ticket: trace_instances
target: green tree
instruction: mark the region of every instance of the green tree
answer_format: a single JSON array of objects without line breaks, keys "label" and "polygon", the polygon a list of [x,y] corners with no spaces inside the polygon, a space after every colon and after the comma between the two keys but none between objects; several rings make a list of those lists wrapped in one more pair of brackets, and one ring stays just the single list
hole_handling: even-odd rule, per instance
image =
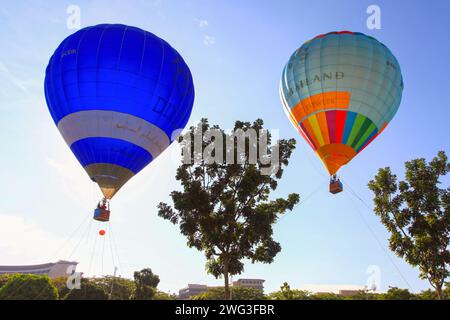
[{"label": "green tree", "polygon": [[101,288],[108,295],[108,299],[113,300],[130,300],[135,292],[136,289],[135,282],[132,280],[120,277],[108,276],[104,276],[106,277],[94,278],[90,280]]},{"label": "green tree", "polygon": [[0,290],[0,300],[58,300],[58,292],[54,285],[52,284],[47,276],[41,276],[26,274],[17,274],[10,277],[6,283]]},{"label": "green tree", "polygon": [[6,284],[13,275],[11,274],[0,274],[0,289]]},{"label": "green tree", "polygon": [[[284,167],[288,165],[288,161],[295,147],[295,140],[278,140],[279,161],[274,168],[269,164],[271,160],[270,151],[271,135],[263,129],[263,121],[259,119],[253,123],[237,121],[234,127],[234,133],[255,133],[254,137],[259,143],[250,143],[250,139],[240,139],[235,135],[227,133],[218,126],[210,126],[206,119],[202,119],[198,126],[190,128],[189,132],[181,139],[184,160],[177,170],[176,179],[181,182],[184,191],[173,191],[171,195],[173,207],[163,203],[158,204],[159,216],[179,226],[182,234],[187,237],[187,245],[203,252],[207,259],[206,270],[215,277],[224,276],[225,298],[230,300],[229,276],[239,274],[244,270],[243,259],[250,259],[252,263],[256,262],[271,263],[276,255],[281,249],[279,243],[273,240],[272,225],[276,222],[278,215],[292,209],[299,200],[298,194],[290,194],[286,199],[280,198],[270,201],[269,194],[277,188],[278,181],[282,176]],[[195,137],[200,132],[204,132],[213,129],[214,140],[202,139],[198,142]],[[209,153],[210,158],[205,159],[200,156]],[[201,155],[195,152],[200,144]],[[244,142],[239,149],[239,141]],[[266,136],[267,143],[263,144]],[[255,154],[260,156],[257,160]]]},{"label": "green tree", "polygon": [[428,280],[440,299],[444,298],[442,288],[446,278],[449,277],[450,253],[448,249],[450,242],[450,188],[440,188],[440,179],[450,171],[450,165],[447,161],[447,156],[442,150],[429,164],[422,158],[413,160],[405,163],[405,181],[397,182],[397,176],[391,172],[389,167],[380,169],[374,180],[370,181],[368,185],[374,194],[375,214],[379,216],[381,221],[390,233],[389,246],[396,254],[404,259],[413,266],[418,266],[420,271],[420,277]]},{"label": "green tree", "polygon": [[280,291],[273,292],[268,295],[268,298],[272,300],[309,300],[311,295],[311,293],[307,291],[301,290],[291,289],[288,283],[286,282],[280,287]]},{"label": "green tree", "polygon": [[81,284],[80,289],[72,289],[68,292],[64,298],[64,300],[108,300],[108,296],[107,292],[105,292],[103,288],[97,284],[92,279],[86,278],[81,278]]},{"label": "green tree", "polygon": [[445,288],[443,294],[445,298],[446,299],[450,299],[450,282],[446,282],[445,284]]},{"label": "green tree", "polygon": [[350,300],[379,300],[380,296],[380,294],[378,293],[371,292],[368,290],[357,290],[359,291],[350,296],[345,297]]},{"label": "green tree", "polygon": [[430,289],[422,291],[414,296],[418,300],[434,300],[438,299],[438,297],[435,290],[431,290]]},{"label": "green tree", "polygon": [[153,298],[157,291],[156,289],[160,281],[159,276],[154,274],[150,268],[146,268],[139,271],[134,272],[134,281],[136,289],[135,293],[134,298],[138,300],[150,300]]},{"label": "green tree", "polygon": [[58,292],[58,297],[59,295],[60,299],[64,298],[70,290],[67,286],[67,277],[60,277],[56,278],[50,279],[51,283],[55,286]]},{"label": "green tree", "polygon": [[395,287],[390,287],[386,294],[385,293],[381,295],[383,300],[411,300],[415,299],[415,298],[414,294],[410,293],[408,289],[403,289]]},{"label": "green tree", "polygon": [[177,295],[175,294],[170,294],[165,292],[159,291],[157,291],[153,297],[152,300],[175,300],[177,299]]},{"label": "green tree", "polygon": [[[251,288],[237,287],[232,287],[231,290],[232,296],[231,294],[231,299],[236,300],[264,300],[265,296],[262,290],[255,289]],[[197,296],[193,296],[193,300],[223,300],[226,298],[225,291],[225,287],[214,287],[207,290],[207,291]]]},{"label": "green tree", "polygon": [[322,293],[315,293],[310,295],[310,300],[347,300],[350,298],[342,296],[338,294],[326,292]]}]

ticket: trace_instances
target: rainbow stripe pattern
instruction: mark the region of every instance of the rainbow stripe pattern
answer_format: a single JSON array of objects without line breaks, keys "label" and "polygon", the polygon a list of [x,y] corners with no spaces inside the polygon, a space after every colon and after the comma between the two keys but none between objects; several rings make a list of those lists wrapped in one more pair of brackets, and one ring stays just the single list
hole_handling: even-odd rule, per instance
[{"label": "rainbow stripe pattern", "polygon": [[357,32],[343,31],[320,35],[302,45],[290,58],[284,69],[280,83],[280,95],[284,109],[291,122],[323,161],[330,174],[334,174],[360,152],[380,134],[395,115],[400,104],[403,88],[403,79],[398,61],[387,47],[372,37]]}]

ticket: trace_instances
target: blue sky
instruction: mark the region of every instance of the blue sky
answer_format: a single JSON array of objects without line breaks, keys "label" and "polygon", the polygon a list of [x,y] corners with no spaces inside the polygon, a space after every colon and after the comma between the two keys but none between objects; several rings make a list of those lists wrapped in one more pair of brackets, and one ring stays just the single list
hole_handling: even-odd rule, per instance
[{"label": "blue sky", "polygon": [[[71,153],[56,129],[47,110],[43,89],[44,72],[50,55],[64,38],[75,31],[67,28],[67,7],[73,3],[81,8],[81,27],[101,23],[123,23],[143,28],[165,39],[180,52],[192,71],[196,92],[196,98],[190,125],[204,116],[226,128],[231,128],[235,120],[251,120],[262,118],[268,128],[280,130],[280,138],[297,138],[298,146],[275,195],[280,196],[295,192],[308,199],[276,224],[274,237],[284,248],[271,265],[246,263],[244,277],[266,278],[266,291],[276,290],[285,281],[295,288],[311,285],[365,285],[368,277],[367,268],[372,265],[379,266],[382,291],[393,285],[419,291],[428,287],[427,282],[418,279],[418,272],[388,251],[388,233],[363,203],[371,204],[371,195],[365,186],[380,167],[389,166],[401,175],[404,162],[415,157],[431,158],[439,150],[449,151],[448,124],[450,113],[446,96],[450,86],[449,71],[450,44],[447,29],[449,1],[246,1],[156,1],[19,1],[2,1],[0,8],[0,36],[3,45],[0,54],[0,129],[3,151],[0,158],[1,191],[0,212],[0,264],[36,263],[68,258],[80,261],[79,270],[91,275],[113,273],[109,232],[106,237],[97,239],[96,252],[91,254],[99,225],[93,223],[87,235],[89,216],[100,194]],[[362,200],[358,200],[349,190],[334,197],[327,192],[328,177],[322,164],[286,119],[278,95],[278,85],[282,69],[291,53],[305,41],[319,34],[335,30],[352,30],[370,34],[386,44],[398,59],[403,71],[405,90],[399,111],[383,134],[340,172],[343,179]],[[186,247],[186,242],[175,227],[157,216],[156,204],[169,199],[168,194],[178,186],[174,178],[179,150],[175,144],[128,183],[113,200],[113,231],[120,263],[119,274],[131,277],[134,270],[150,266],[161,278],[160,289],[173,292],[189,283],[221,284],[222,280],[205,275],[203,254]],[[368,30],[366,9],[371,3],[381,7],[381,30]],[[73,231],[84,221],[84,225],[66,242]]]}]

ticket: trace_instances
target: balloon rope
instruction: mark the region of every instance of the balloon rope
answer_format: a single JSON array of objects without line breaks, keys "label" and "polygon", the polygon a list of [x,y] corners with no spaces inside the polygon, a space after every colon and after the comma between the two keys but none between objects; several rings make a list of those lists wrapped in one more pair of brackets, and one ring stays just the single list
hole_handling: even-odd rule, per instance
[{"label": "balloon rope", "polygon": [[[323,173],[323,170],[321,170],[317,167],[313,161],[310,156],[307,155],[306,157],[309,163],[319,175],[323,176],[328,178],[328,176]],[[305,151],[306,154],[308,154],[310,151],[305,144],[306,143],[301,142],[300,144]]]},{"label": "balloon rope", "polygon": [[[90,274],[91,269],[94,256],[95,252],[95,251],[97,240],[98,237],[96,235],[94,242],[93,248],[90,259],[88,271],[88,274]],[[97,232],[98,234],[98,229]]]},{"label": "balloon rope", "polygon": [[[360,217],[363,222],[377,243],[380,248],[388,258],[390,262],[394,267],[403,280],[407,285],[412,292],[414,291],[412,287],[409,282],[408,282],[395,262],[386,250],[377,236],[373,229],[369,225],[361,211],[359,210],[351,197],[349,197],[350,200]],[[348,183],[344,183],[345,187],[349,190],[352,195],[361,202],[367,207],[369,211],[373,211],[371,207],[359,196],[356,193],[350,186]]]},{"label": "balloon rope", "polygon": [[82,241],[82,240],[86,238],[86,237],[89,233],[92,223],[92,219],[91,219],[88,225],[83,231],[79,239],[79,240],[68,257],[68,259],[69,261],[74,254],[78,248]]},{"label": "balloon rope", "polygon": [[112,240],[110,234],[110,223],[109,221],[107,227],[108,233],[109,247],[111,255],[113,265],[116,270],[117,267],[115,262],[115,258],[114,256]]},{"label": "balloon rope", "polygon": [[107,228],[108,237],[109,247],[110,252],[113,266],[114,269],[113,274],[111,281],[111,286],[110,291],[108,296],[108,300],[110,300],[112,299],[114,284],[115,281],[117,276],[117,271],[118,269],[116,265],[115,260],[113,249],[113,247],[110,230],[111,230],[110,225],[110,221],[108,221]]},{"label": "balloon rope", "polygon": [[91,219],[89,226],[88,233],[86,239],[86,244],[88,244],[89,240],[89,238],[92,226],[93,219]]},{"label": "balloon rope", "polygon": [[[67,237],[65,242],[51,255],[50,260],[51,261],[55,258],[56,254],[64,248],[71,239],[87,220],[86,218],[90,216],[90,214],[88,214],[77,227],[72,233],[69,237]],[[23,288],[27,285],[27,282],[23,282],[22,284],[17,287],[11,295],[12,296],[13,296]],[[33,300],[37,300],[42,294],[45,290],[47,288],[45,288],[39,292],[33,299]]]},{"label": "balloon rope", "polygon": [[279,221],[291,213],[301,205],[302,205],[309,199],[319,191],[323,188],[323,186],[329,181],[325,181],[321,183],[311,192],[297,204],[288,212],[282,215],[278,220]]},{"label": "balloon rope", "polygon": [[104,276],[104,258],[105,244],[106,240],[104,236],[101,238],[103,238],[102,249],[101,264],[102,272],[102,276]]},{"label": "balloon rope", "polygon": [[58,253],[68,244],[73,237],[86,222],[91,215],[91,213],[88,213],[82,221],[75,229],[70,235],[70,236],[65,238],[65,242],[51,255],[51,259],[49,260],[53,260]]},{"label": "balloon rope", "polygon": [[114,234],[111,226],[110,225],[110,230],[112,241],[113,239],[113,244],[115,249],[117,260],[120,270],[124,271],[123,270],[123,267],[121,261],[118,248],[116,242]]}]

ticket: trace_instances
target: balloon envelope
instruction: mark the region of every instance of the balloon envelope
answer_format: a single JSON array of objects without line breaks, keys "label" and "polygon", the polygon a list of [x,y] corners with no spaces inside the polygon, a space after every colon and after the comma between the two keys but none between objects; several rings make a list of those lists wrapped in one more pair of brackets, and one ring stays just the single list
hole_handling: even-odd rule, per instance
[{"label": "balloon envelope", "polygon": [[343,31],[320,35],[304,44],[295,51],[284,68],[280,84],[280,96],[286,113],[293,124],[322,160],[329,173],[333,175],[380,134],[391,120],[397,111],[400,104],[403,88],[402,74],[397,60],[387,47],[372,37],[357,32]]},{"label": "balloon envelope", "polygon": [[54,121],[63,137],[92,180],[97,182],[106,198],[110,199],[129,179],[140,171],[170,145],[179,129],[184,128],[190,116],[194,99],[194,90],[191,72],[179,53],[166,42],[153,34],[135,27],[113,24],[102,24],[82,29],[66,38],[59,46],[50,59],[45,75],[45,94],[48,107]]}]

